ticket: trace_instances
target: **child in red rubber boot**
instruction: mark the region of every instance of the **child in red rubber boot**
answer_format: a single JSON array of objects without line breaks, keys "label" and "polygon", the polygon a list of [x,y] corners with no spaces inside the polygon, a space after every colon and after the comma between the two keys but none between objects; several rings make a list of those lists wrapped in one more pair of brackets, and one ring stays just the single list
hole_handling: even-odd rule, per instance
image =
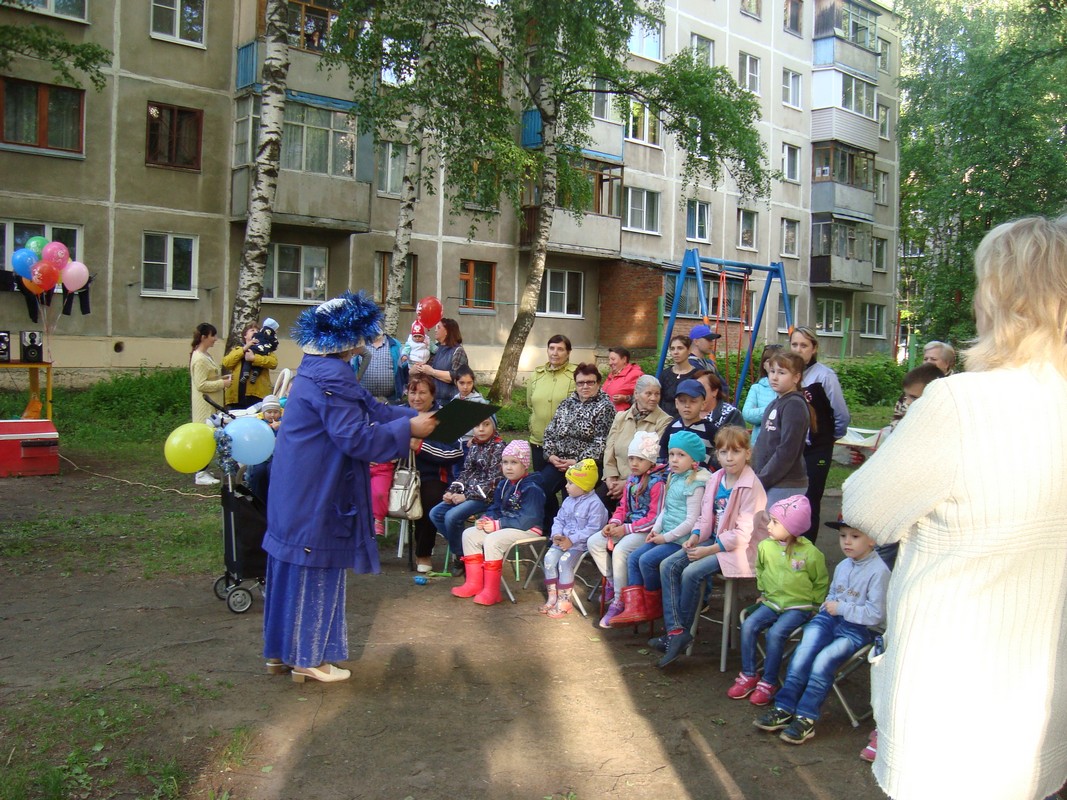
[{"label": "child in red rubber boot", "polygon": [[459,597],[474,597],[475,604],[492,605],[501,601],[501,577],[504,555],[512,543],[532,535],[543,535],[540,527],[544,511],[545,496],[538,474],[529,474],[531,451],[528,442],[515,439],[504,448],[501,465],[504,480],[497,483],[492,504],[470,529],[463,532],[463,560],[465,567],[465,583],[451,590],[453,595]]}]

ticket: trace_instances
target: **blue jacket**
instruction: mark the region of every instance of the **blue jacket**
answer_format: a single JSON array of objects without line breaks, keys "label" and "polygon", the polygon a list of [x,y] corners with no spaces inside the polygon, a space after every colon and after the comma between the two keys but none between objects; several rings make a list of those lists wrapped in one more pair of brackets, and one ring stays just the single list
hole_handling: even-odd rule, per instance
[{"label": "blue jacket", "polygon": [[763,414],[767,406],[777,398],[777,394],[770,388],[768,378],[764,377],[750,386],[742,411],[743,417],[746,422],[754,426],[752,430],[751,441],[754,445],[760,433]]},{"label": "blue jacket", "polygon": [[349,364],[337,358],[305,355],[293,382],[285,407],[285,424],[279,428],[273,459],[268,505],[268,526],[262,546],[274,558],[296,565],[329,568],[352,568],[358,572],[379,572],[379,561],[372,523],[369,462],[385,462],[406,455],[410,444],[409,418],[417,414],[413,409],[387,406],[377,402],[358,382]]},{"label": "blue jacket", "polygon": [[528,530],[537,535],[542,535],[541,525],[543,521],[545,496],[540,477],[537,473],[528,474],[517,482],[505,479],[498,482],[492,503],[482,516],[496,522],[496,530],[511,528],[522,530]]},{"label": "blue jacket", "polygon": [[595,492],[590,491],[578,497],[572,497],[568,494],[561,506],[552,526],[552,535],[563,535],[569,538],[575,551],[579,552],[587,549],[587,540],[593,534],[603,529],[608,520],[608,513],[602,502]]},{"label": "blue jacket", "polygon": [[[403,379],[403,375],[399,369],[402,346],[396,338],[386,335],[386,339],[389,349],[392,362],[394,379],[394,396],[390,402],[399,402],[407,389]],[[361,354],[355,357],[351,363],[353,371],[358,377],[365,355]]]}]

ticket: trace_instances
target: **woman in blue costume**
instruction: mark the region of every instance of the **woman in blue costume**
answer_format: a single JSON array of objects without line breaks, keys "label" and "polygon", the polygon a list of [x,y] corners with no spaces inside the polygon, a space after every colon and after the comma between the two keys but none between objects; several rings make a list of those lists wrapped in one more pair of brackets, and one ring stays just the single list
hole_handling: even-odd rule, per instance
[{"label": "woman in blue costume", "polygon": [[268,527],[262,544],[268,555],[264,617],[264,651],[268,673],[286,673],[291,667],[293,680],[343,681],[351,674],[333,663],[349,658],[345,616],[345,569],[376,574],[380,568],[371,510],[369,464],[391,460],[407,454],[414,438],[426,438],[437,425],[430,415],[378,403],[359,383],[348,361],[380,333],[380,309],[363,295],[346,294],[301,313],[291,334],[305,354],[291,386],[275,448],[268,506]]}]

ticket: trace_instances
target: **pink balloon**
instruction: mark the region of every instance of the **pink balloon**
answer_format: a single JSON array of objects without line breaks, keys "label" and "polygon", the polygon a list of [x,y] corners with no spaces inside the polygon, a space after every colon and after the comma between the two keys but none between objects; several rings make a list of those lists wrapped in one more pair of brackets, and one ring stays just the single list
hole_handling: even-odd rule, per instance
[{"label": "pink balloon", "polygon": [[45,245],[41,252],[41,260],[55,264],[57,269],[61,269],[67,264],[70,259],[68,248],[62,243],[53,241]]},{"label": "pink balloon", "polygon": [[84,287],[87,283],[89,278],[89,273],[86,265],[78,261],[70,261],[61,272],[61,280],[65,288],[69,291],[77,291]]}]

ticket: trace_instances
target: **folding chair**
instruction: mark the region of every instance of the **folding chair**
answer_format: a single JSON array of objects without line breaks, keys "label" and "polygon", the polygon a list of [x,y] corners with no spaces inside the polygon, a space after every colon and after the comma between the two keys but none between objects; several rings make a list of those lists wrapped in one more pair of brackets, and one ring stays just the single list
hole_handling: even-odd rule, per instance
[{"label": "folding chair", "polygon": [[[804,625],[802,624],[792,630],[786,638],[787,643],[782,655],[782,665],[785,666],[788,660],[799,643]],[[763,639],[757,637],[756,647],[760,658],[755,668],[760,669],[766,656]],[[754,612],[758,604],[753,604],[741,610],[739,618],[739,628],[750,614]]]},{"label": "folding chair", "polygon": [[[523,591],[527,588],[535,573],[541,566],[544,555],[550,543],[547,537],[535,535],[531,535],[513,542],[504,554],[503,562],[507,562],[514,553],[515,582],[521,579],[521,561],[531,561],[532,565],[525,581],[522,585]],[[517,602],[509,584],[505,578],[502,569],[501,574],[502,587],[513,604]],[[531,559],[522,559],[520,554],[523,546],[528,547]]]},{"label": "folding chair", "polygon": [[[755,580],[746,578],[725,578],[723,614],[722,619],[716,619],[708,613],[706,608],[695,615],[690,631],[694,641],[687,647],[686,654],[690,656],[696,639],[700,619],[722,625],[720,664],[720,671],[725,673],[726,669],[727,652],[731,643],[737,648],[740,640],[740,609],[737,602],[737,582],[743,580]],[[704,598],[712,576],[708,576],[700,583],[699,596]]]},{"label": "folding chair", "polygon": [[406,519],[398,519],[387,517],[385,519],[385,526],[386,536],[388,536],[391,522],[399,522],[399,528],[397,558],[402,559],[404,555],[405,546],[410,544],[410,548],[408,556],[409,569],[414,570],[414,544],[412,540],[414,533],[414,529]]},{"label": "folding chair", "polygon": [[[868,657],[876,642],[872,641],[858,650],[845,662],[840,666],[835,674],[833,686],[833,691],[843,708],[851,723],[852,727],[859,727],[860,723],[873,715],[873,708],[869,706],[863,714],[857,715],[843,693],[839,684],[845,681],[853,673],[865,665],[869,664]],[[870,694],[868,690],[865,696],[869,698]]]}]

